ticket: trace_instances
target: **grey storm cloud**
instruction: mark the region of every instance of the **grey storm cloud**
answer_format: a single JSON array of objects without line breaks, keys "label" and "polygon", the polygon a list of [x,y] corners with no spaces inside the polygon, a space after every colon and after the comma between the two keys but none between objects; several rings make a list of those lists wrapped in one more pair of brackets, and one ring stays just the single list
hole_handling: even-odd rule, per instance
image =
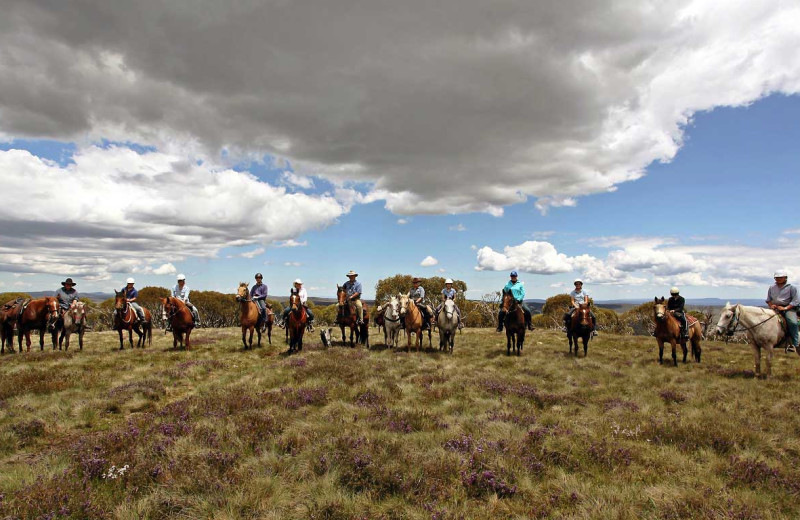
[{"label": "grey storm cloud", "polygon": [[387,208],[399,214],[482,211],[500,215],[504,206],[536,197],[538,209],[575,205],[575,197],[613,189],[617,184],[638,178],[653,160],[671,160],[681,145],[682,131],[694,112],[722,105],[743,105],[772,92],[796,93],[800,88],[800,7],[787,2],[684,2],[594,1],[543,2],[447,0],[434,1],[172,1],[4,0],[0,22],[0,132],[8,138],[111,139],[156,145],[160,150],[205,153],[218,158],[221,149],[235,156],[271,156],[292,161],[298,174],[322,176],[337,182],[366,181],[370,187],[365,200],[384,200]]}]

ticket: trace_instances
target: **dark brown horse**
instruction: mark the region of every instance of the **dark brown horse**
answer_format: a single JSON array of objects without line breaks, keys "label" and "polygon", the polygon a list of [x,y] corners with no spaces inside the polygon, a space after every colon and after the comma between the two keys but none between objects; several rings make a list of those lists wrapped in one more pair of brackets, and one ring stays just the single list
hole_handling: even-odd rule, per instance
[{"label": "dark brown horse", "polygon": [[378,307],[374,318],[374,322],[377,328],[377,332],[379,333],[383,327],[384,334],[386,333],[385,324],[385,319],[386,305],[389,305],[384,303],[384,306]]},{"label": "dark brown horse", "polygon": [[308,319],[305,307],[301,302],[298,294],[291,294],[289,300],[290,311],[286,328],[289,335],[289,353],[301,351],[303,346],[303,338]]},{"label": "dark brown horse", "polygon": [[190,334],[194,327],[194,323],[190,309],[180,299],[173,297],[161,298],[164,313],[171,326],[173,334],[173,348],[179,347],[184,348],[184,336],[185,338],[185,346],[186,350],[190,350]]},{"label": "dark brown horse", "polygon": [[586,356],[588,351],[588,343],[590,339],[592,330],[592,322],[590,309],[589,305],[584,303],[574,310],[571,316],[570,323],[567,333],[569,344],[570,354],[572,354],[574,342],[574,352],[577,357],[579,352],[578,338],[583,342],[584,356]]},{"label": "dark brown horse", "polygon": [[56,325],[59,315],[59,307],[57,299],[53,297],[46,297],[32,300],[28,303],[18,321],[18,342],[20,353],[22,350],[22,337],[25,336],[27,349],[29,352],[31,344],[30,332],[35,329],[39,331],[39,336],[40,350],[43,350],[45,331],[51,333],[53,348],[55,351],[57,344],[57,334]]},{"label": "dark brown horse", "polygon": [[346,344],[345,328],[350,327],[350,343],[351,347],[355,346],[355,342],[364,345],[369,349],[369,320],[370,316],[368,306],[362,302],[363,308],[363,324],[357,325],[357,312],[356,305],[351,301],[347,299],[346,290],[337,284],[337,302],[338,302],[336,323],[340,326],[343,344]]},{"label": "dark brown horse", "polygon": [[145,322],[138,324],[136,312],[126,299],[125,292],[115,290],[114,315],[113,330],[117,330],[119,334],[120,350],[124,349],[123,336],[123,331],[127,329],[128,333],[130,347],[133,348],[132,336],[132,332],[136,333],[138,337],[137,342],[137,347],[144,348],[145,341],[149,340],[150,346],[152,341],[152,319],[150,311],[142,306]]},{"label": "dark brown horse", "polygon": [[510,292],[503,291],[502,307],[505,312],[504,324],[507,337],[507,355],[511,355],[512,348],[518,356],[521,355],[526,331],[524,311]]},{"label": "dark brown horse", "polygon": [[[267,320],[264,319],[257,305],[249,296],[248,285],[246,282],[241,282],[238,288],[236,298],[240,305],[240,319],[242,331],[242,341],[245,349],[252,348],[254,330],[257,334],[257,346],[261,346],[262,331],[266,330],[269,342],[271,346],[271,332],[274,321],[274,314],[271,309],[267,308]],[[246,339],[246,334],[249,330],[249,345]]]},{"label": "dark brown horse", "polygon": [[83,337],[87,327],[87,310],[83,302],[79,301],[73,301],[69,309],[64,312],[61,332],[58,343],[60,351],[63,343],[65,352],[69,347],[71,333],[78,333],[78,338],[80,351],[83,347]]},{"label": "dark brown horse", "polygon": [[[686,344],[686,339],[681,337],[680,330],[680,323],[678,319],[674,317],[672,312],[667,309],[666,300],[663,296],[660,300],[656,297],[654,300],[654,312],[655,334],[659,347],[659,364],[663,363],[664,341],[669,342],[672,347],[673,366],[677,366],[677,357],[676,350],[677,344],[680,344],[683,352],[683,362],[686,363],[688,352]],[[700,339],[702,335],[701,325],[697,320],[688,325],[689,338],[692,346],[692,356],[695,361],[700,362],[701,354]]]},{"label": "dark brown horse", "polygon": [[13,348],[14,330],[17,323],[17,318],[22,305],[25,300],[21,298],[5,303],[0,309],[0,353],[5,353],[6,346],[11,354],[16,350]]}]

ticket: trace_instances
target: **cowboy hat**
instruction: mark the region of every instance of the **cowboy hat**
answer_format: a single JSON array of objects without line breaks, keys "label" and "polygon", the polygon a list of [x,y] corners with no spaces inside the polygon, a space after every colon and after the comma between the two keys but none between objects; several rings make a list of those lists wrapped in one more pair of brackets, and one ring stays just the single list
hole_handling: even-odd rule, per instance
[{"label": "cowboy hat", "polygon": [[348,276],[359,276],[357,275],[359,274],[352,270],[351,270],[345,275]]},{"label": "cowboy hat", "polygon": [[421,279],[417,277],[415,277],[412,279],[412,283],[417,283],[421,282]]},{"label": "cowboy hat", "polygon": [[61,285],[64,286],[67,284],[70,284],[74,286],[76,285],[72,278],[67,278],[65,281],[61,282]]}]

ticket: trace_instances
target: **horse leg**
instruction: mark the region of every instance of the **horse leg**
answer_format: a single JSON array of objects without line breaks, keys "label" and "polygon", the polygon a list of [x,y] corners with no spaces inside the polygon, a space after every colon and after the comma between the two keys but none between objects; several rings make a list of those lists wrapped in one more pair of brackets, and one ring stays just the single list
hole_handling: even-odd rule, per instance
[{"label": "horse leg", "polygon": [[681,338],[681,346],[683,354],[683,363],[685,364],[687,360],[687,357],[688,351],[686,343],[686,339]]},{"label": "horse leg", "polygon": [[663,364],[663,362],[664,340],[659,337],[657,339],[659,350],[659,355],[658,360],[659,364]]},{"label": "horse leg", "polygon": [[590,336],[586,335],[588,336],[584,336],[583,341],[584,353],[584,357],[587,357],[588,353],[588,345],[590,337]]},{"label": "horse leg", "polygon": [[243,348],[246,349],[248,348],[247,341],[246,343],[246,338],[247,328],[244,326],[242,326],[242,338]]},{"label": "horse leg", "polygon": [[182,339],[178,332],[177,333],[173,327],[173,348],[177,348],[179,340],[180,340],[182,344]]},{"label": "horse leg", "polygon": [[268,323],[267,328],[268,341],[271,346],[271,337],[272,323]]},{"label": "horse leg", "polygon": [[507,338],[507,356],[511,356],[512,339],[512,335],[513,334],[509,333],[507,326],[506,328]]},{"label": "horse leg", "polygon": [[677,367],[677,342],[673,337],[670,341],[672,349],[672,357],[674,366]]},{"label": "horse leg", "polygon": [[191,346],[190,345],[190,335],[193,328],[190,327],[186,332],[185,340],[186,350],[190,350]]},{"label": "horse leg", "polygon": [[[261,347],[261,345],[262,333],[260,328],[256,328],[255,330],[257,334],[257,346],[260,347]],[[251,344],[252,342],[252,332],[251,334]]]},{"label": "horse leg", "polygon": [[761,376],[760,347],[758,344],[753,344],[752,346],[754,357],[754,366],[755,376],[757,377]]},{"label": "horse leg", "polygon": [[83,326],[82,326],[79,332],[79,350],[81,350],[82,352],[83,346],[83,337],[84,333]]},{"label": "horse leg", "polygon": [[771,377],[772,361],[773,352],[773,348],[772,346],[768,346],[766,347],[767,353],[767,377]]},{"label": "horse leg", "polygon": [[64,344],[64,352],[68,351],[70,338],[71,334],[66,334],[66,331],[62,330],[61,337],[60,335],[59,342],[59,350],[61,350],[62,342],[63,340]]},{"label": "horse leg", "polygon": [[695,334],[691,339],[692,349],[695,361],[697,362],[701,362],[701,350],[700,341],[699,337]]}]

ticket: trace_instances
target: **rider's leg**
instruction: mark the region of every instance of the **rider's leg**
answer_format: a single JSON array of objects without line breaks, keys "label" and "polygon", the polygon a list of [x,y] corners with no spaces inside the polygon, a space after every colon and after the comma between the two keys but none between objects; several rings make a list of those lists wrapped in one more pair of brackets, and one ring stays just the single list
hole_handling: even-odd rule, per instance
[{"label": "rider's leg", "polygon": [[461,311],[457,305],[455,305],[455,309],[457,314],[458,320],[458,327],[459,329],[463,329],[464,325],[462,321]]},{"label": "rider's leg", "polygon": [[138,303],[134,302],[130,302],[131,307],[135,310],[136,313],[139,320],[139,321],[144,322],[145,320],[144,313],[142,308]]},{"label": "rider's leg", "polygon": [[305,305],[305,309],[307,316],[307,327],[309,331],[313,331],[313,327],[312,323],[314,319],[314,317],[313,313],[309,307]]},{"label": "rider's leg", "polygon": [[565,332],[569,329],[572,313],[573,312],[569,311],[564,313],[563,319],[564,325],[564,330]]},{"label": "rider's leg", "polygon": [[497,332],[501,332],[503,330],[503,326],[505,317],[505,311],[501,309],[498,314],[498,319]]},{"label": "rider's leg", "polygon": [[290,311],[291,313],[291,309],[292,308],[289,307],[285,308],[282,314],[282,321],[279,325],[280,328],[285,328],[288,318]]},{"label": "rider's leg", "polygon": [[787,348],[788,351],[795,351],[798,346],[799,335],[798,326],[798,319],[797,312],[793,309],[785,312],[784,315],[786,319],[787,327],[792,348]]},{"label": "rider's leg", "polygon": [[360,299],[356,299],[355,302],[356,307],[357,311],[358,323],[361,324],[363,323],[363,305]]},{"label": "rider's leg", "polygon": [[678,316],[681,328],[681,334],[682,338],[686,338],[688,335],[687,319],[684,313],[679,313]]},{"label": "rider's leg", "polygon": [[196,325],[199,321],[199,312],[197,308],[193,304],[189,303],[188,306],[192,315],[193,321]]},{"label": "rider's leg", "polygon": [[592,320],[592,335],[597,337],[598,333],[596,329],[596,317],[593,311],[590,311],[590,315]]},{"label": "rider's leg", "polygon": [[525,303],[521,303],[521,307],[522,307],[525,318],[525,323],[528,330],[534,330],[534,328],[532,324],[532,315],[530,310],[526,304]]}]

